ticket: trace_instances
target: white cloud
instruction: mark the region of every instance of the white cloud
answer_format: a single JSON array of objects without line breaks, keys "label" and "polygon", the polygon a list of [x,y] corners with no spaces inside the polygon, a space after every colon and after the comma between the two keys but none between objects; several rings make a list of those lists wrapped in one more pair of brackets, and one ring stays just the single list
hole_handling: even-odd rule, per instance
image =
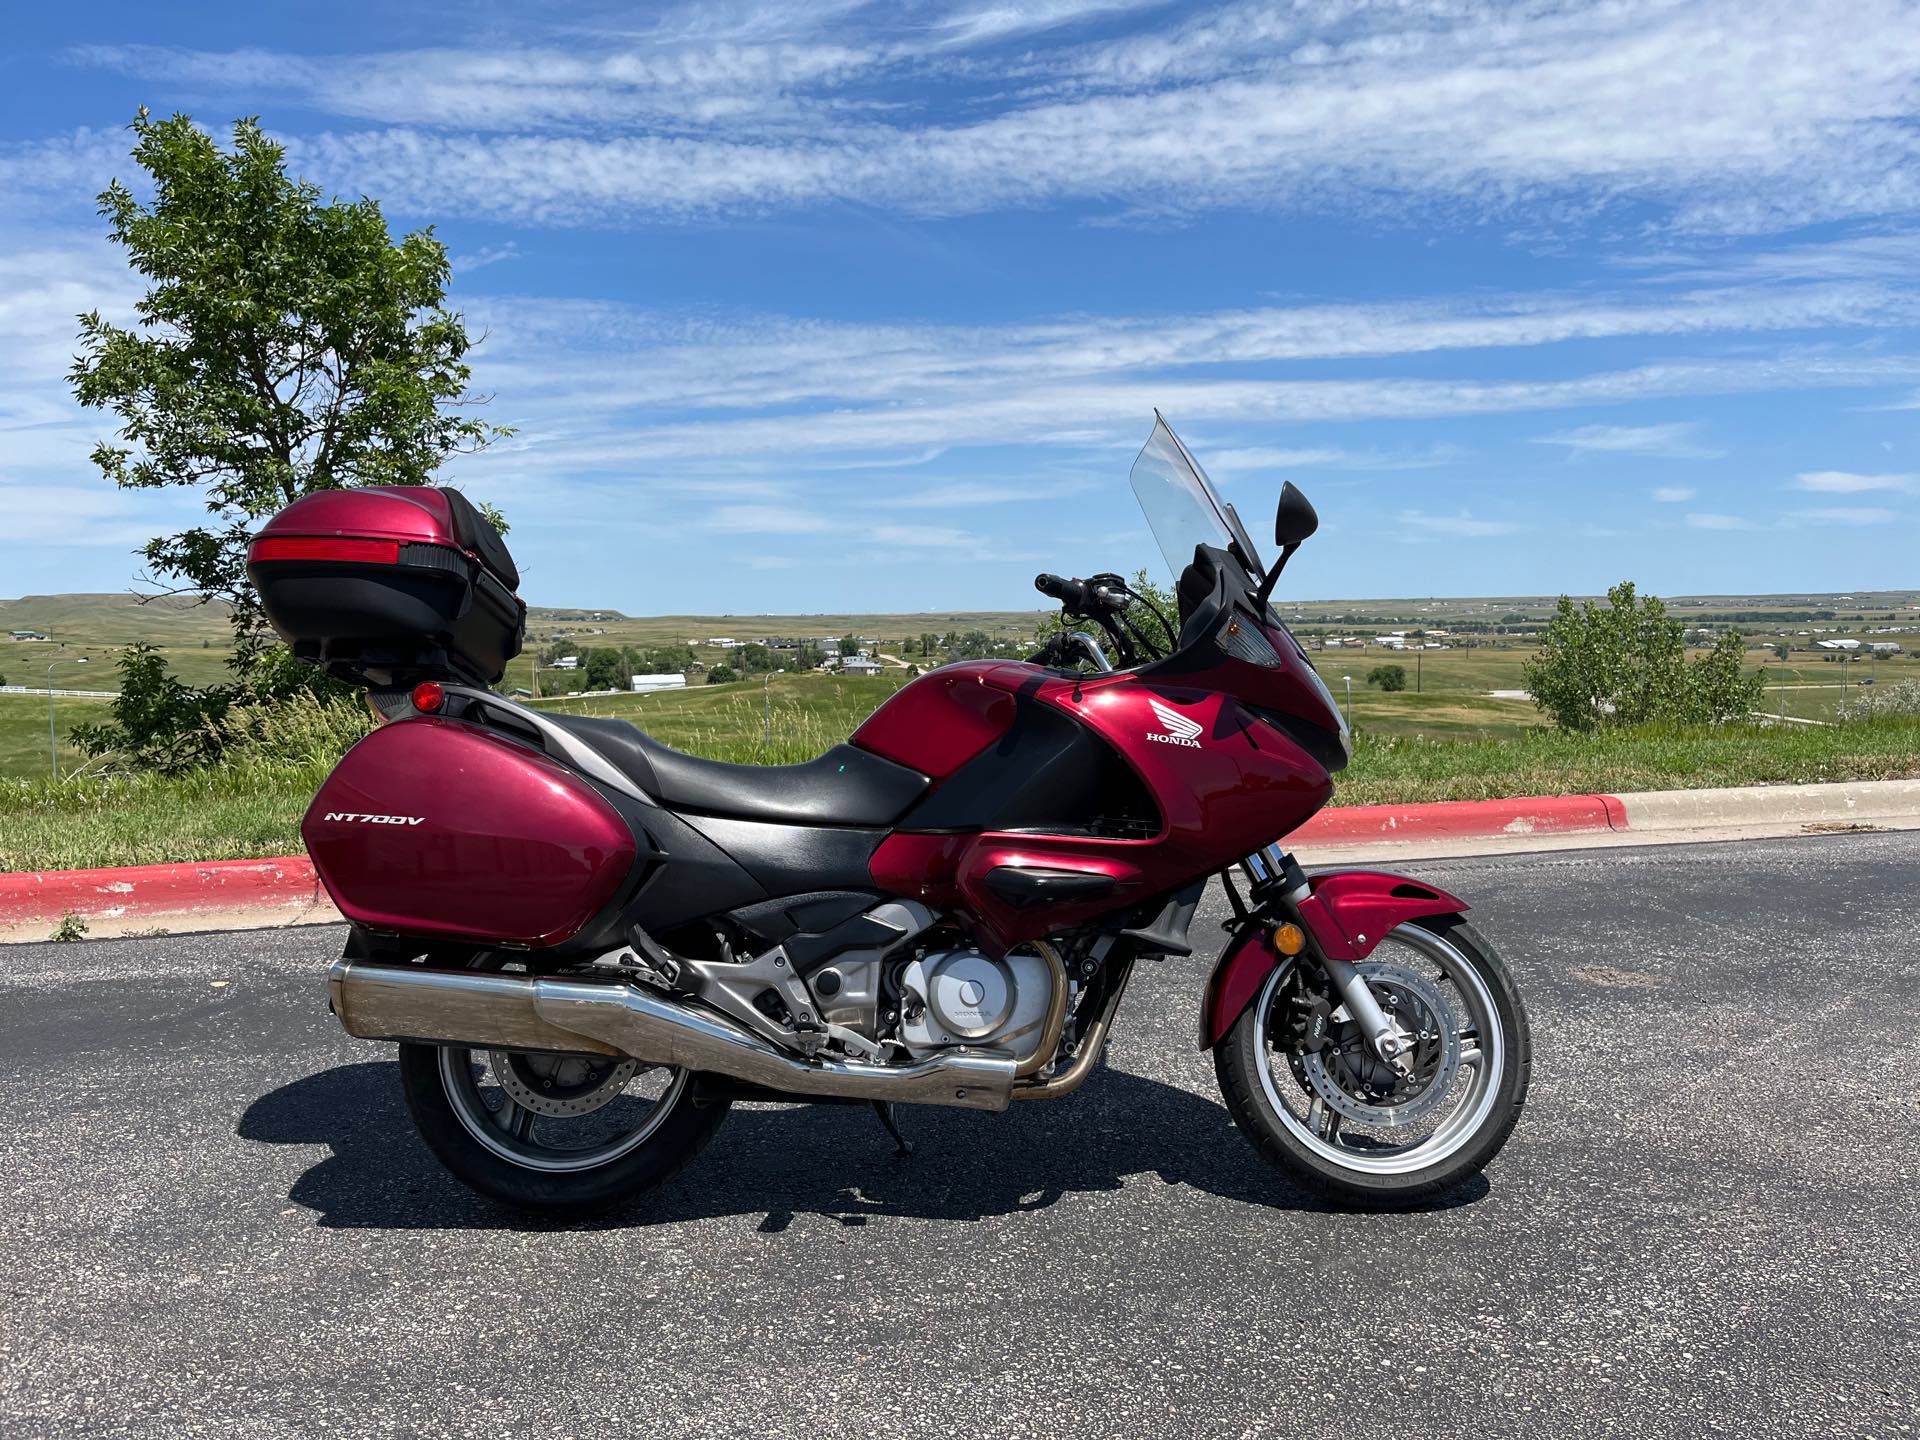
[{"label": "white cloud", "polygon": [[1799,489],[1821,493],[1848,494],[1882,491],[1920,494],[1920,476],[1909,474],[1864,474],[1836,471],[1805,472],[1795,477],[1794,485]]},{"label": "white cloud", "polygon": [[[1062,45],[1054,25],[1108,6],[1062,3],[987,5],[947,18],[839,17],[831,32],[791,10],[762,42],[664,26],[621,46],[464,47],[326,58],[124,47],[81,51],[87,62],[193,83],[238,101],[264,90],[389,129],[340,130],[300,141],[300,159],[343,189],[369,191],[412,209],[602,223],[611,213],[672,216],[845,200],[921,213],[951,214],[1070,201],[1174,213],[1224,205],[1376,208],[1390,193],[1398,219],[1424,204],[1451,217],[1651,203],[1695,230],[1749,233],[1816,221],[1902,213],[1919,205],[1920,14],[1911,0],[1623,0],[1604,6],[1389,5],[1239,6],[1103,46]],[[986,46],[1021,32],[1036,37],[1014,68],[1001,55],[943,68],[930,51],[957,38]]]},{"label": "white cloud", "polygon": [[1888,524],[1896,519],[1896,512],[1882,507],[1825,507],[1791,511],[1791,519],[1805,523],[1850,526],[1874,526]]},{"label": "white cloud", "polygon": [[1724,455],[1724,451],[1699,444],[1692,437],[1698,427],[1693,423],[1680,422],[1640,426],[1594,424],[1537,438],[1534,443],[1558,445],[1577,452],[1596,452],[1643,455],[1670,458],[1712,458]]},{"label": "white cloud", "polygon": [[717,508],[707,519],[707,528],[728,533],[805,534],[828,532],[835,528],[834,522],[826,516],[812,511],[768,505],[730,505]]},{"label": "white cloud", "polygon": [[1464,510],[1455,515],[1434,515],[1415,510],[1402,510],[1396,517],[1403,534],[1416,538],[1435,535],[1459,538],[1487,538],[1516,534],[1531,527],[1520,522],[1479,518]]},{"label": "white cloud", "polygon": [[1664,486],[1655,488],[1652,493],[1653,499],[1660,503],[1683,503],[1693,499],[1698,492],[1692,487]]},{"label": "white cloud", "polygon": [[1753,522],[1743,517],[1721,513],[1690,513],[1685,516],[1685,523],[1689,528],[1712,531],[1745,531],[1760,528]]}]

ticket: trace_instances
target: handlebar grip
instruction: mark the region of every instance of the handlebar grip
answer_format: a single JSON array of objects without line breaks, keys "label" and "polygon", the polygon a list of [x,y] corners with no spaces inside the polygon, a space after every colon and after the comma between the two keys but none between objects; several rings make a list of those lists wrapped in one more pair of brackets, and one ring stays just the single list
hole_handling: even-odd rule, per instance
[{"label": "handlebar grip", "polygon": [[1068,609],[1077,613],[1084,611],[1087,599],[1087,587],[1081,582],[1046,573],[1036,576],[1034,583],[1037,591],[1060,602]]}]

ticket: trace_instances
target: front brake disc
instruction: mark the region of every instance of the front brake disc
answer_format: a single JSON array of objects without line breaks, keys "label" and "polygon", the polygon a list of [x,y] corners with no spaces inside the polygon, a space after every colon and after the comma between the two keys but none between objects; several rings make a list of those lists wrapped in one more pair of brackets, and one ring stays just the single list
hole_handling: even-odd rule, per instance
[{"label": "front brake disc", "polygon": [[1315,1093],[1342,1118],[1384,1128],[1400,1128],[1417,1123],[1444,1101],[1460,1065],[1459,1022],[1444,994],[1426,978],[1391,962],[1365,961],[1355,967],[1379,999],[1384,1013],[1413,1045],[1413,1074],[1401,1078],[1375,1056],[1369,1042],[1351,1019],[1337,1026],[1326,1048],[1297,1056],[1295,1063]]}]

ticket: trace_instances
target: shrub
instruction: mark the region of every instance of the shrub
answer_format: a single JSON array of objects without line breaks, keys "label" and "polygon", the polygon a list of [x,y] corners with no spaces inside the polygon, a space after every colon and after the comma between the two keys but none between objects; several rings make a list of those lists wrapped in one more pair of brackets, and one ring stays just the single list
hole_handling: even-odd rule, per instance
[{"label": "shrub", "polygon": [[706,684],[722,684],[734,682],[740,678],[736,671],[725,665],[715,665],[708,671]]},{"label": "shrub", "polygon": [[1375,666],[1368,674],[1366,678],[1368,684],[1378,686],[1383,692],[1396,692],[1405,690],[1407,683],[1406,667],[1396,664]]},{"label": "shrub", "polygon": [[1867,721],[1877,717],[1906,716],[1920,716],[1920,681],[1902,681],[1883,687],[1875,687],[1856,698],[1842,702],[1836,709],[1836,718],[1843,722]]},{"label": "shrub", "polygon": [[1760,674],[1744,670],[1745,643],[1738,631],[1724,632],[1710,654],[1688,662],[1680,626],[1656,596],[1638,597],[1630,581],[1609,590],[1606,605],[1575,604],[1564,594],[1543,633],[1539,653],[1527,662],[1523,675],[1536,706],[1562,730],[1581,731],[1610,726],[1714,724],[1748,715],[1757,705],[1763,683]]}]

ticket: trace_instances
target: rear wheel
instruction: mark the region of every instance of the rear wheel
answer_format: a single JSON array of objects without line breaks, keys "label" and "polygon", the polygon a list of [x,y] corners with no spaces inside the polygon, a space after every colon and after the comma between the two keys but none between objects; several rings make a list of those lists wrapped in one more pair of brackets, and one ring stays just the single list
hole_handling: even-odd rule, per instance
[{"label": "rear wheel", "polygon": [[727,1115],[726,1102],[694,1103],[691,1072],[599,1055],[541,1054],[408,1044],[400,1046],[401,1075],[408,1108],[424,1141],[444,1166],[473,1190],[515,1208],[558,1217],[580,1216],[602,1211],[665,1182],[699,1153]]},{"label": "rear wheel", "polygon": [[1398,1073],[1377,1057],[1340,1000],[1309,965],[1283,961],[1214,1052],[1219,1082],[1234,1120],[1262,1154],[1326,1197],[1350,1204],[1413,1206],[1441,1197],[1484,1167],[1501,1148],[1519,1118],[1527,1090],[1531,1060],[1528,1021],[1510,976],[1493,946],[1466,922],[1452,916],[1399,925],[1357,970],[1412,1050],[1408,1073]]}]

